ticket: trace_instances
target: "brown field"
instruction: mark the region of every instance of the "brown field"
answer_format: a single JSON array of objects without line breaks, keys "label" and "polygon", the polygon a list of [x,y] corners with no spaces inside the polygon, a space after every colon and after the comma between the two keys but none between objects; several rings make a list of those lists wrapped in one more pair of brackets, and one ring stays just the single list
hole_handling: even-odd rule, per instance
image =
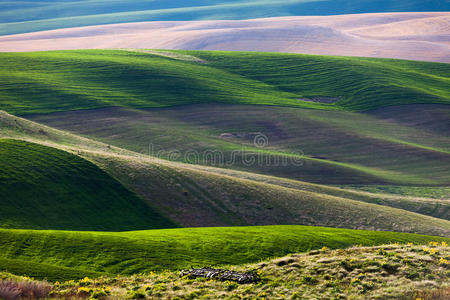
[{"label": "brown field", "polygon": [[437,13],[390,13],[305,17],[284,17],[263,19],[219,21],[149,22],[105,25],[64,29],[6,36],[0,37],[0,51],[4,52],[112,48],[143,48],[166,49],[211,50],[263,51],[350,56],[381,57],[442,62],[450,62],[450,12],[439,12]]}]

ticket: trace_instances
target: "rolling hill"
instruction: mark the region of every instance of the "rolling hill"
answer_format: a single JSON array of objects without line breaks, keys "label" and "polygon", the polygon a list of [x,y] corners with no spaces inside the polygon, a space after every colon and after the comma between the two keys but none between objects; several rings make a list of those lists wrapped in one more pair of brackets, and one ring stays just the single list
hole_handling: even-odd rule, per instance
[{"label": "rolling hill", "polygon": [[[388,120],[375,118],[370,115],[350,112],[261,106],[206,104],[152,110],[140,110],[112,108],[55,113],[43,115],[27,115],[29,119],[57,128],[85,136],[129,150],[170,160],[241,170],[323,184],[363,184],[446,185],[450,183],[448,164],[442,162],[449,161],[450,143],[449,138],[420,127],[413,128]],[[426,120],[422,111],[412,111],[410,118]],[[437,120],[434,114],[429,114],[427,124],[446,124]],[[258,147],[254,145],[254,140],[260,136],[266,144]],[[444,105],[439,111],[444,114],[450,109]],[[416,106],[403,106],[405,111]],[[258,157],[264,161],[250,162]],[[292,156],[299,160],[298,164],[294,162]]]},{"label": "rolling hill", "polygon": [[223,0],[205,1],[201,0],[189,1],[165,1],[161,0],[144,2],[135,0],[119,1],[109,1],[107,6],[103,0],[90,0],[78,1],[70,0],[68,1],[4,1],[0,3],[0,34],[7,34],[90,25],[145,21],[166,21],[222,19],[245,19],[267,17],[309,15],[327,15],[384,12],[415,12],[446,11],[450,10],[450,3],[446,0],[430,0],[425,2],[416,0],[404,0],[400,1],[384,0],[371,1],[367,0],[361,0],[349,2],[344,0],[328,0],[324,1],[310,0],[275,1],[259,0],[241,0],[227,1]]},{"label": "rolling hill", "polygon": [[[356,192],[279,178],[255,174],[168,161],[126,150],[84,138],[3,113],[0,120],[1,136],[27,140],[62,149],[80,156],[94,163],[129,189],[135,192],[144,200],[181,226],[202,226],[296,224],[410,232],[446,236],[450,230],[448,218],[449,209],[447,200],[422,199]],[[438,217],[443,219],[430,217],[425,215]]]},{"label": "rolling hill", "polygon": [[[0,93],[3,98],[0,108],[61,129],[84,135],[131,151],[157,155],[167,159],[176,151],[175,160],[202,165],[204,161],[190,160],[185,155],[191,150],[200,153],[210,150],[222,151],[223,162],[236,151],[240,151],[231,167],[235,169],[324,184],[378,184],[444,186],[450,183],[449,161],[450,141],[442,132],[448,131],[447,123],[437,121],[437,113],[430,113],[426,119],[415,105],[450,104],[449,65],[444,64],[381,59],[337,57],[267,53],[197,51],[157,51],[82,50],[70,51],[26,53],[4,53],[0,54],[2,87]],[[406,114],[411,108],[410,119],[423,119],[424,123],[438,125],[420,125],[413,127],[372,114],[369,110],[386,108],[402,104]],[[244,152],[267,155],[271,159],[299,159],[302,166],[290,165],[283,168],[269,164],[254,164],[246,166]],[[264,135],[268,143],[265,147],[256,147],[253,142],[256,135]],[[440,105],[440,113],[445,115],[447,105]],[[150,143],[155,153],[148,153]],[[441,126],[433,131],[428,126]],[[364,111],[364,114],[348,111]]]},{"label": "rolling hill", "polygon": [[429,103],[450,104],[449,75],[450,69],[448,64],[364,58],[335,57],[271,53],[188,51],[158,51],[80,50],[73,51],[18,53],[0,53],[0,78],[3,83],[0,89],[1,102],[0,109],[16,114],[46,113],[63,111],[117,106],[139,108],[153,108],[206,103],[248,104],[273,105],[336,110],[357,110],[361,111],[400,104]]},{"label": "rolling hill", "polygon": [[[301,226],[265,226],[263,227],[190,228],[126,232],[122,233],[98,232],[11,230],[0,229],[0,268],[8,270],[9,266],[14,268],[15,274],[24,274],[38,278],[46,278],[58,281],[84,277],[88,274],[104,275],[131,274],[153,271],[176,270],[193,266],[240,264],[259,261],[263,259],[282,256],[291,253],[307,251],[325,246],[332,249],[349,247],[356,244],[370,246],[397,242],[405,244],[409,242],[425,244],[431,241],[450,241],[446,238],[400,233],[364,231]],[[28,268],[24,261],[32,264],[32,270]]]},{"label": "rolling hill", "polygon": [[157,212],[144,203],[133,193],[126,189],[110,176],[93,164],[75,155],[56,149],[32,143],[16,140],[0,139],[0,192],[2,196],[0,200],[0,227],[6,228],[49,229],[80,230],[98,230],[121,231],[125,230],[174,227],[174,223],[163,217]]},{"label": "rolling hill", "polygon": [[[301,178],[329,184],[391,184],[441,186],[448,184],[449,143],[434,107],[440,105],[439,113],[447,114],[449,65],[405,61],[278,54],[183,51],[81,51],[1,54],[1,109],[56,127],[51,127],[0,111],[0,191],[7,196],[1,198],[0,226],[10,229],[0,229],[0,270],[54,280],[61,280],[177,269],[192,266],[241,264],[313,249],[414,242],[450,241],[449,200],[398,196],[371,193],[295,180]],[[299,163],[298,168],[286,167],[288,173],[266,172],[263,164],[235,161],[234,169],[214,167],[168,154],[177,145],[182,155],[189,149],[199,151],[210,149],[229,154],[239,150],[276,159],[287,158]],[[417,122],[417,105],[427,107],[428,121]],[[396,120],[394,104],[405,104],[409,109]],[[167,152],[161,156],[150,151],[148,142]],[[140,230],[136,229],[168,228],[177,226],[216,227]],[[371,148],[374,157],[363,156]],[[245,226],[275,224],[284,226]]]},{"label": "rolling hill", "polygon": [[450,12],[419,13],[388,13],[301,17],[285,17],[245,20],[208,20],[204,21],[150,22],[115,24],[62,29],[4,36],[0,36],[0,52],[17,52],[82,49],[115,49],[119,48],[209,50],[280,52],[348,56],[380,57],[441,62],[450,62],[449,32],[450,24]]}]

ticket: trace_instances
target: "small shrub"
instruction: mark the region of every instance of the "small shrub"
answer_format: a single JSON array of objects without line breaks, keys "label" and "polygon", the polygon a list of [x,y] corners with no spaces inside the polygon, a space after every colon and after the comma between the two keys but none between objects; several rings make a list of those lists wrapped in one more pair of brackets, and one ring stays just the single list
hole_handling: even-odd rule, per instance
[{"label": "small shrub", "polygon": [[145,299],[146,297],[145,293],[141,291],[129,291],[128,294],[128,299]]},{"label": "small shrub", "polygon": [[302,282],[306,284],[313,285],[317,284],[318,282],[318,281],[315,277],[308,275],[304,275],[302,279]]},{"label": "small shrub", "polygon": [[374,282],[370,281],[366,281],[368,282],[362,282],[362,286],[363,288],[362,292],[365,293],[369,291],[374,289],[375,285]]},{"label": "small shrub", "polygon": [[24,281],[16,282],[11,280],[9,281],[0,281],[0,298],[9,300],[10,299],[26,298],[33,299],[47,298],[52,290],[53,289],[52,285],[48,284],[46,281],[42,282]]},{"label": "small shrub", "polygon": [[408,273],[404,276],[407,278],[411,280],[414,280],[419,278],[420,276],[420,274],[416,271],[412,271]]},{"label": "small shrub", "polygon": [[13,281],[0,281],[0,299],[11,300],[15,300],[20,298],[21,292]]},{"label": "small shrub", "polygon": [[394,274],[398,271],[399,265],[395,264],[387,263],[383,263],[381,266],[385,271],[391,274]]},{"label": "small shrub", "polygon": [[84,278],[80,280],[79,279],[78,285],[81,286],[90,286],[92,284],[92,280],[87,277]]},{"label": "small shrub", "polygon": [[21,292],[21,297],[28,298],[46,298],[52,290],[54,288],[50,284],[44,281],[42,282],[23,281],[17,283],[17,287]]},{"label": "small shrub", "polygon": [[424,277],[428,280],[434,280],[436,278],[434,274],[428,274]]},{"label": "small shrub", "polygon": [[232,291],[238,287],[238,284],[234,282],[228,282],[226,285],[226,290],[228,291]]},{"label": "small shrub", "polygon": [[103,299],[107,297],[110,294],[109,291],[102,289],[95,289],[97,290],[93,290],[89,299]]},{"label": "small shrub", "polygon": [[193,291],[185,295],[185,298],[189,300],[193,300],[196,299],[201,296],[201,293],[198,291]]}]

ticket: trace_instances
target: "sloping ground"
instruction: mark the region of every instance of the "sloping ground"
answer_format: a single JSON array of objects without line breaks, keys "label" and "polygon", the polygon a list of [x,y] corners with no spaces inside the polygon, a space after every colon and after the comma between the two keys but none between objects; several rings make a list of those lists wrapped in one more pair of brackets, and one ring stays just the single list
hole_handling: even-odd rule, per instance
[{"label": "sloping ground", "polygon": [[450,118],[450,107],[446,105],[422,105],[407,105],[386,107],[367,112],[369,114],[390,123],[396,123],[401,125],[429,131],[446,137],[450,137],[450,125],[448,121]]},{"label": "sloping ground", "polygon": [[6,36],[0,37],[0,51],[11,52],[83,49],[128,48],[164,49],[249,51],[282,52],[329,55],[378,57],[443,62],[450,62],[450,13],[445,12],[437,13],[388,13],[332,16],[298,17],[290,17],[244,20],[216,21],[212,20],[204,21],[148,22],[104,25],[64,29]]},{"label": "sloping ground", "polygon": [[[387,245],[376,247],[355,247],[332,251],[328,249],[301,254],[299,253],[280,258],[249,265],[233,266],[232,270],[243,272],[255,269],[261,277],[261,282],[253,284],[237,284],[229,281],[207,280],[200,278],[179,277],[179,272],[169,272],[129,277],[119,277],[114,280],[109,278],[85,279],[78,282],[68,282],[55,286],[55,294],[61,296],[102,293],[110,298],[149,297],[161,299],[188,298],[211,299],[236,299],[243,296],[252,299],[264,298],[269,299],[367,299],[449,299],[450,289],[448,281],[448,267],[449,247],[445,244],[432,243],[432,245]],[[23,279],[6,274],[7,277],[12,277],[19,282]],[[85,287],[79,289],[80,285]]]},{"label": "sloping ground", "polygon": [[130,22],[162,20],[205,20],[242,19],[283,16],[348,14],[382,12],[407,12],[450,11],[449,1],[435,0],[429,0],[425,2],[417,0],[361,0],[349,2],[344,0],[294,0],[290,1],[272,0],[235,0],[231,1],[221,0],[215,0],[205,1],[201,0],[185,1],[178,0],[168,1],[160,0],[143,2],[136,0],[109,1],[107,6],[103,0],[63,1],[25,1],[5,2],[0,4],[0,34],[7,34],[90,25]]},{"label": "sloping ground", "polygon": [[[412,127],[400,120],[397,124],[393,115],[390,120],[374,118],[366,114],[320,110],[259,106],[209,104],[184,106],[165,109],[147,110],[137,110],[114,108],[87,110],[28,116],[32,120],[60,129],[90,137],[129,150],[170,160],[229,168],[324,184],[369,184],[450,185],[450,139],[436,131],[431,133],[427,126],[439,127],[440,132],[448,132],[450,128],[444,116],[450,113],[450,106],[439,106],[439,111],[432,110],[426,115],[419,109],[405,109],[401,115],[429,125]],[[296,164],[288,155],[295,155],[300,160]],[[258,138],[262,139],[263,144],[254,146]]]},{"label": "sloping ground", "polygon": [[0,139],[0,207],[0,227],[7,228],[47,229],[82,230],[105,230],[116,231],[174,227],[173,223],[165,218],[145,204],[133,193],[129,191],[106,173],[93,164],[77,156],[57,149],[22,141]]},{"label": "sloping ground", "polygon": [[151,157],[82,138],[29,121],[2,113],[1,133],[5,136],[27,139],[70,151],[88,159],[96,164],[144,199],[181,225],[190,226],[291,224],[323,225],[340,227],[403,231],[448,236],[450,229],[449,221],[434,218],[386,206],[366,203],[380,203],[426,214],[427,213],[443,217],[448,214],[448,203],[443,200],[396,198],[353,192],[346,192],[339,189],[247,173],[171,162]]},{"label": "sloping ground", "polygon": [[[175,270],[192,266],[242,264],[285,255],[289,253],[302,252],[321,248],[325,246],[332,249],[349,247],[353,245],[380,245],[388,243],[427,243],[431,241],[450,241],[445,238],[400,233],[363,231],[301,226],[265,226],[259,227],[196,228],[138,231],[120,233],[102,232],[91,232],[0,230],[0,259],[27,260],[32,263],[37,262],[42,264],[39,277],[45,277],[46,264],[49,268],[49,273],[55,272],[50,266],[70,268],[81,274],[86,271],[114,274],[135,274],[152,271]],[[25,269],[14,273],[32,276],[36,274]],[[63,277],[58,280],[71,279],[69,274],[69,278]]]},{"label": "sloping ground", "polygon": [[[450,91],[449,86],[450,68],[448,64],[379,59],[335,57],[272,53],[184,51],[173,52],[182,55],[176,59],[168,57],[166,51],[161,54],[113,50],[82,50],[74,51],[19,53],[0,53],[1,109],[16,114],[43,113],[115,106],[141,108],[165,107],[189,104],[213,103],[275,105],[330,109],[365,110],[401,104],[430,103],[450,104]],[[324,98],[335,99],[336,103],[316,103]],[[192,62],[193,56],[208,63]]]}]

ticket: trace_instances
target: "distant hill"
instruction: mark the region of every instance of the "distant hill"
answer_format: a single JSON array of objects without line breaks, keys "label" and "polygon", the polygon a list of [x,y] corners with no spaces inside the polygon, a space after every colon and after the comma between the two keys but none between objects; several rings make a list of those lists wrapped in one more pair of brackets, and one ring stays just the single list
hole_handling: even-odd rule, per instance
[{"label": "distant hill", "polygon": [[173,223],[169,221],[145,204],[134,194],[126,189],[122,185],[92,163],[70,153],[41,145],[17,140],[0,139],[0,212],[0,227],[7,228],[85,230],[105,230],[116,231],[174,227]]},{"label": "distant hill", "polygon": [[0,52],[17,52],[88,49],[166,49],[276,52],[348,56],[389,58],[450,63],[450,46],[448,42],[450,34],[450,12],[417,12],[415,13],[385,13],[326,16],[306,16],[284,17],[244,20],[213,20],[168,22],[164,21],[142,22],[102,25],[60,29],[11,35],[0,36]]},{"label": "distant hill", "polygon": [[0,34],[9,34],[90,25],[143,21],[152,21],[241,19],[283,16],[310,15],[327,15],[384,12],[415,12],[446,11],[450,10],[450,0],[431,0],[427,1],[411,0],[361,0],[357,1],[337,0],[327,0],[323,1],[313,0],[272,1],[264,0],[236,0],[232,1],[218,0],[206,1],[202,0],[186,1],[177,0],[173,1],[155,0],[157,1],[121,0],[106,1],[100,0],[89,0],[77,1],[73,0],[61,1],[28,1],[0,2]]}]

